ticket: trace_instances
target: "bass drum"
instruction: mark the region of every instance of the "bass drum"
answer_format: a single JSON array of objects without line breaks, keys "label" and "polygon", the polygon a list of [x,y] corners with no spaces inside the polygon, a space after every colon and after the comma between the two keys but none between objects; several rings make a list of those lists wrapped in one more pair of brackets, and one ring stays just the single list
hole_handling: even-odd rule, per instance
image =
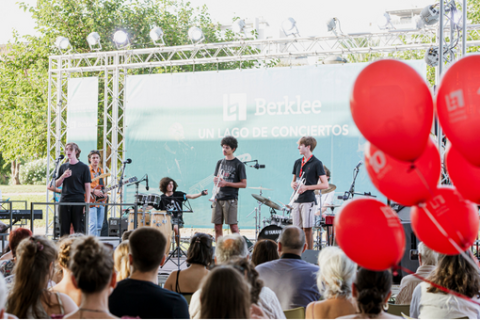
[{"label": "bass drum", "polygon": [[262,240],[269,239],[277,242],[278,239],[281,232],[283,228],[279,226],[275,225],[271,225],[264,227],[259,233],[257,241]]}]

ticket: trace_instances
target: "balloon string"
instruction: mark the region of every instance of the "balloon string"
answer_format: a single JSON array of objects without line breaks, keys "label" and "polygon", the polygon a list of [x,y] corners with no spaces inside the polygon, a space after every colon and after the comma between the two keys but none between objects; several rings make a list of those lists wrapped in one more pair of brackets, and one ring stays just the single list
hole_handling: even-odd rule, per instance
[{"label": "balloon string", "polygon": [[466,296],[455,291],[453,291],[435,283],[417,274],[406,268],[399,265],[398,266],[394,266],[393,269],[398,270],[398,269],[402,270],[411,275],[423,281],[428,283],[438,289],[448,294],[450,294],[463,299],[470,302],[480,306],[480,302],[478,302]]},{"label": "balloon string", "polygon": [[420,170],[419,171],[417,167],[412,161],[412,167],[416,172],[419,177],[429,192],[432,197],[434,196],[434,191],[432,190],[427,182],[424,177]]}]

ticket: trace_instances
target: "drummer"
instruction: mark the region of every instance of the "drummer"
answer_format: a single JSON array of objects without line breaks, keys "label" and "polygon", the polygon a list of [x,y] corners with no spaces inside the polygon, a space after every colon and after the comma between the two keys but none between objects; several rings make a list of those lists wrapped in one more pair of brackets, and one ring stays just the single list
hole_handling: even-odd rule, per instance
[{"label": "drummer", "polygon": [[[318,207],[317,206],[317,211],[314,215],[319,216],[321,215],[324,219],[325,218],[327,207],[325,206],[329,206],[333,205],[334,197],[334,192],[328,192],[328,193],[319,195],[316,195]],[[330,182],[331,176],[331,172],[324,164],[324,169],[327,177],[327,181]]]},{"label": "drummer", "polygon": [[[180,191],[175,191],[178,187],[177,183],[172,179],[168,177],[165,177],[161,179],[159,186],[160,190],[163,194],[161,196],[159,204],[157,209],[162,210],[169,211],[173,213],[172,222],[175,235],[175,241],[177,242],[177,246],[180,245],[179,241],[178,232],[178,228],[183,228],[184,223],[183,216],[183,203],[188,199],[195,199],[208,194],[208,190],[204,190],[197,194],[190,195]],[[178,217],[177,221],[173,220]]]}]

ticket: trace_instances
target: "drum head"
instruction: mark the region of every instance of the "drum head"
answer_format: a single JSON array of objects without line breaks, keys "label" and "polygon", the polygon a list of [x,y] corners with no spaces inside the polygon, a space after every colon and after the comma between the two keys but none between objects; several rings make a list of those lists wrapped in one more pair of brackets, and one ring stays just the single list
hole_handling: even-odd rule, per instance
[{"label": "drum head", "polygon": [[261,240],[268,239],[275,241],[277,241],[281,232],[283,228],[276,225],[270,225],[265,227],[260,231],[260,232],[257,240]]}]

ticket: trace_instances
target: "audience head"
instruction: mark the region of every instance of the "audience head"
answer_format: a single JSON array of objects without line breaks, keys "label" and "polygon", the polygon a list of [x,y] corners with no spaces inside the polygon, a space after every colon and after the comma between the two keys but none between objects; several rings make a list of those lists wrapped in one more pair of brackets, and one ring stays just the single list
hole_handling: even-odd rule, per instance
[{"label": "audience head", "polygon": [[114,252],[114,265],[117,272],[117,281],[124,280],[130,276],[129,249],[129,240],[120,243],[117,247]]},{"label": "audience head", "polygon": [[27,238],[21,241],[17,248],[17,262],[14,269],[15,277],[14,285],[8,298],[8,304],[7,312],[15,315],[21,319],[26,318],[27,311],[31,306],[33,309],[33,314],[36,318],[40,317],[40,311],[36,308],[39,300],[47,288],[48,282],[53,275],[54,267],[54,263],[57,259],[58,254],[56,246],[52,241],[40,236],[36,236]]},{"label": "audience head", "polygon": [[142,227],[137,229],[131,234],[129,238],[130,260],[130,264],[133,265],[133,271],[146,272],[156,271],[165,259],[166,244],[167,242],[166,238],[162,232],[155,228],[149,227]]},{"label": "audience head", "polygon": [[220,264],[228,262],[231,258],[243,258],[248,256],[248,249],[247,244],[245,240],[241,235],[237,233],[233,233],[233,234],[217,238],[215,253],[216,261],[219,265]]},{"label": "audience head", "polygon": [[23,239],[28,238],[32,236],[32,232],[28,229],[22,228],[18,228],[14,230],[9,234],[8,242],[9,240],[9,247],[11,251],[14,258],[16,257],[16,251],[19,244]]},{"label": "audience head", "polygon": [[333,246],[321,249],[318,259],[318,263],[320,271],[317,275],[317,285],[323,297],[326,299],[341,297],[348,298],[351,296],[352,284],[355,277],[357,266],[354,262],[350,260],[340,248]]},{"label": "audience head", "polygon": [[7,289],[5,280],[3,275],[1,273],[0,276],[0,319],[4,319],[5,317],[5,310],[7,299],[8,292]]},{"label": "audience head", "polygon": [[196,233],[192,238],[190,242],[190,246],[187,253],[187,257],[186,262],[190,264],[199,264],[208,267],[212,264],[213,251],[212,240],[211,236],[207,234],[203,233]]},{"label": "audience head", "polygon": [[134,230],[127,230],[129,231],[125,231],[122,235],[122,242],[125,241],[129,240],[130,235],[132,234]]},{"label": "audience head", "polygon": [[362,268],[360,268],[357,273],[353,288],[353,295],[355,296],[359,310],[363,314],[370,314],[377,315],[381,313],[383,309],[383,306],[387,301],[391,294],[392,278],[392,273],[388,270],[378,272]]},{"label": "audience head", "polygon": [[232,267],[228,266],[220,266],[213,269],[206,278],[202,288],[200,297],[201,305],[201,319],[246,319],[250,318],[250,301],[249,286],[241,273]]},{"label": "audience head", "polygon": [[[438,265],[428,279],[433,282],[448,289],[459,293],[471,298],[479,296],[480,286],[480,276],[478,272],[478,268],[469,263],[461,254],[457,255],[447,255],[439,254],[438,259]],[[442,291],[432,286],[427,289],[427,292],[437,293]],[[469,250],[465,254],[470,255]]]},{"label": "audience head", "polygon": [[306,247],[305,238],[305,234],[302,229],[295,226],[289,226],[284,228],[280,234],[278,242],[279,244],[278,250],[281,255],[286,253],[290,253],[300,255],[305,251]]},{"label": "audience head", "polygon": [[229,261],[228,265],[230,265],[239,271],[244,274],[246,280],[249,285],[250,289],[250,293],[251,303],[258,304],[259,296],[263,286],[263,281],[259,279],[259,275],[254,266],[248,258],[240,258]]},{"label": "audience head", "polygon": [[420,265],[424,266],[427,265],[435,266],[437,263],[437,256],[438,254],[429,248],[422,242],[421,241],[418,245],[418,251],[419,255]]},{"label": "audience head", "polygon": [[88,236],[77,240],[73,243],[70,264],[70,269],[75,280],[75,286],[83,292],[81,293],[90,294],[100,292],[104,290],[110,282],[114,288],[115,286],[115,276],[112,277],[114,265],[111,249],[103,244],[93,236]]},{"label": "audience head", "polygon": [[74,241],[79,239],[85,235],[82,234],[73,234],[71,235],[67,235],[61,238],[57,244],[58,248],[58,262],[59,266],[63,269],[69,269],[69,265],[70,261],[72,245]]},{"label": "audience head", "polygon": [[272,240],[268,239],[263,239],[265,240],[260,240],[256,242],[252,254],[252,263],[256,266],[266,262],[274,260],[279,259],[278,246],[276,242]]}]

